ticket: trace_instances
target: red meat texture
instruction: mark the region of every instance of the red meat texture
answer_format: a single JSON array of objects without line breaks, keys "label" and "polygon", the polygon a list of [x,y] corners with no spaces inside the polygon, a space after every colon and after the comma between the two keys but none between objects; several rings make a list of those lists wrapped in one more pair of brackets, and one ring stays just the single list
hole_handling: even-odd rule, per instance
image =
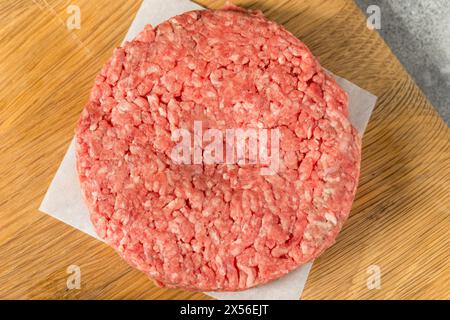
[{"label": "red meat texture", "polygon": [[[154,28],[149,25],[133,40],[116,49],[97,77],[89,101],[81,115],[76,132],[77,167],[83,195],[91,214],[91,220],[99,236],[110,245],[131,265],[147,274],[160,286],[206,291],[237,291],[260,285],[279,278],[315,258],[333,243],[349,213],[356,190],[360,164],[360,138],[348,119],[348,96],[322,68],[306,46],[281,26],[264,18],[260,12],[228,9],[192,11],[172,18]],[[171,139],[173,131],[182,128],[192,131],[194,121],[202,121],[204,128],[255,128],[280,129],[279,171],[273,175],[260,175],[259,164],[175,164],[169,156],[176,142]]]}]

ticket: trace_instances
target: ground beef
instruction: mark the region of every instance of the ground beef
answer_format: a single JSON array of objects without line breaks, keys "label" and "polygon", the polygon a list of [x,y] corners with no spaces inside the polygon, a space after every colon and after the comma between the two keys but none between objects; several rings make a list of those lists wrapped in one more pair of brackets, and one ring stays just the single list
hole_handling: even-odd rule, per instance
[{"label": "ground beef", "polygon": [[[135,39],[116,49],[97,77],[88,103],[82,113],[76,133],[77,149],[77,168],[84,198],[90,210],[92,222],[99,236],[118,251],[128,263],[147,274],[162,286],[208,291],[230,291],[246,289],[278,278],[316,257],[333,243],[349,213],[356,189],[360,163],[360,139],[348,119],[347,95],[322,68],[306,46],[281,26],[264,18],[260,13],[231,8],[220,10],[191,11],[172,18],[156,27],[147,26]],[[258,164],[175,164],[169,155],[177,142],[171,140],[174,130],[182,128],[192,131],[194,121],[202,120],[204,128],[277,128],[280,132],[280,167],[276,175],[260,175]]]}]

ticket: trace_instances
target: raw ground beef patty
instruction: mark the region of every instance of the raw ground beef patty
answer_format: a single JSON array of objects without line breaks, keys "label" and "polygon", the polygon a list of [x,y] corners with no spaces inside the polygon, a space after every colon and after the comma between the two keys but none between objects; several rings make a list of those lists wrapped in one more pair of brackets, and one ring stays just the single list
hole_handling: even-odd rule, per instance
[{"label": "raw ground beef patty", "polygon": [[[149,275],[158,285],[206,291],[230,291],[246,289],[278,278],[316,257],[333,243],[349,213],[358,181],[360,160],[360,139],[348,119],[347,95],[322,68],[305,45],[282,27],[264,18],[260,13],[231,8],[220,10],[193,11],[174,17],[154,28],[148,26],[133,40],[116,49],[96,79],[89,101],[82,114],[76,131],[77,151],[77,168],[84,198],[90,210],[92,222],[99,236],[115,249],[128,263]],[[194,121],[202,121],[203,128],[258,128],[279,129],[279,171],[273,175],[261,175],[259,164],[177,164],[169,157],[177,141],[171,141],[175,129],[184,128],[192,132]]]}]

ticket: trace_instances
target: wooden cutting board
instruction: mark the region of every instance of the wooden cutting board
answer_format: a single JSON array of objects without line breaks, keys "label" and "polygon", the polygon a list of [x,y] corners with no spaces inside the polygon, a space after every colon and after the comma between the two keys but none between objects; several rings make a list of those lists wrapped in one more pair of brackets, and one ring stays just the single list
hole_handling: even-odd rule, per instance
[{"label": "wooden cutting board", "polygon": [[[121,43],[141,1],[78,0],[74,1],[28,0],[3,0],[0,5],[0,184],[0,298],[71,298],[196,299],[207,298],[203,294],[157,288],[141,273],[132,269],[104,244],[38,211],[38,207],[60,163],[72,137],[77,119],[87,99],[95,76],[114,48]],[[450,131],[377,33],[366,28],[366,18],[351,0],[273,1],[236,1],[244,7],[262,10],[267,17],[280,23],[306,43],[326,68],[377,95],[379,99],[363,141],[363,157],[360,184],[351,215],[335,245],[315,261],[302,298],[307,299],[418,299],[449,298],[449,270],[450,154],[449,147]],[[71,3],[81,7],[81,29],[70,31],[66,28],[67,8]],[[81,268],[81,289],[67,290],[67,267],[74,264]],[[367,283],[372,264],[381,269],[381,289],[368,289]],[[218,9],[224,1],[201,0],[201,5]]]}]

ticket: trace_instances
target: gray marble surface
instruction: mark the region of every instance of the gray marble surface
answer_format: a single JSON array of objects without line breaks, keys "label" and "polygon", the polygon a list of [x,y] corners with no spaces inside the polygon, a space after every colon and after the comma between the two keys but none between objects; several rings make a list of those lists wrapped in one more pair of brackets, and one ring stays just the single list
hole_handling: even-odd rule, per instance
[{"label": "gray marble surface", "polygon": [[450,1],[446,0],[354,0],[367,15],[367,9],[369,5],[379,5],[381,14],[381,29],[378,30],[385,40],[440,114],[449,125],[450,123]]}]

